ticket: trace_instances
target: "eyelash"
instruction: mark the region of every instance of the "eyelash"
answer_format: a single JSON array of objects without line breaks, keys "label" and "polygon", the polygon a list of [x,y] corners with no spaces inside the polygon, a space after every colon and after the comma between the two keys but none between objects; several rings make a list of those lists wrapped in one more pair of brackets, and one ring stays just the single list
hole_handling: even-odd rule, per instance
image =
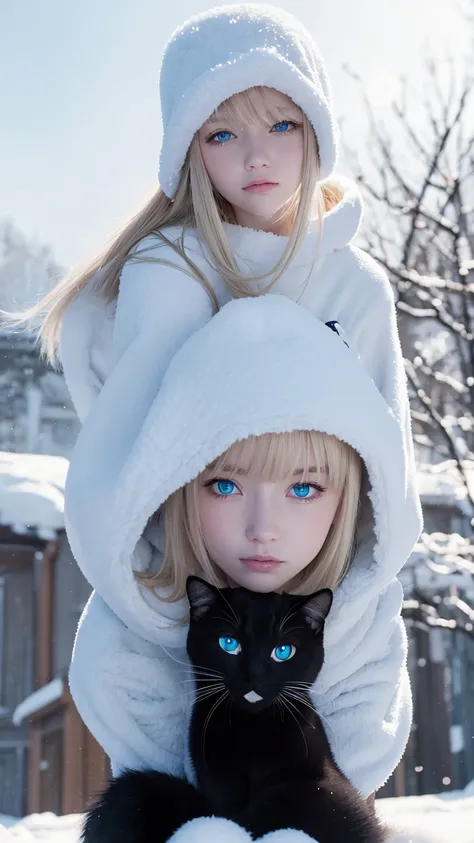
[{"label": "eyelash", "polygon": [[[296,485],[306,485],[320,494],[306,498],[292,498],[304,503],[309,503],[319,498],[319,495],[323,494],[327,491],[327,487],[324,487],[318,484],[308,483],[303,483],[299,484],[291,484],[289,491]],[[204,484],[206,488],[209,488],[211,493],[215,498],[222,499],[227,499],[236,495],[224,495],[215,491],[212,487],[214,485],[225,478],[216,477],[208,481]],[[235,481],[229,481],[235,484],[236,488],[239,489]]]},{"label": "eyelash", "polygon": [[315,490],[318,494],[310,497],[302,498],[297,497],[293,498],[303,503],[310,503],[313,501],[318,499],[323,493],[327,491],[326,487],[321,486],[318,484],[307,483],[301,484],[294,484],[290,489],[294,487],[294,485],[306,485]]},{"label": "eyelash", "polygon": [[237,489],[239,488],[235,482],[227,478],[217,477],[207,481],[204,485],[205,487],[210,489],[211,494],[216,498],[222,499],[227,498],[234,497],[234,495],[224,495],[219,493],[215,491],[212,487],[220,481],[229,482],[233,482]]},{"label": "eyelash", "polygon": [[[275,134],[286,135],[290,134],[297,129],[303,125],[294,121],[286,120],[282,120],[272,126],[272,130],[276,125],[280,125],[282,123],[287,123],[290,127],[288,131],[284,132],[275,132]],[[206,143],[216,146],[225,146],[227,142],[218,141],[215,139],[217,135],[224,132],[228,132],[230,134],[234,134],[228,130],[218,130],[206,139]]]}]

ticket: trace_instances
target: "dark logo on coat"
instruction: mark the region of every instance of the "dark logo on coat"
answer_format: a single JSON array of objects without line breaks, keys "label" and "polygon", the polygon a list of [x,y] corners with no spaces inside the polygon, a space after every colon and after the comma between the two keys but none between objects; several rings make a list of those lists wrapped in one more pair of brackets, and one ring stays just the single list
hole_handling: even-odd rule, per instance
[{"label": "dark logo on coat", "polygon": [[346,333],[337,320],[326,321],[325,325],[331,329],[335,333],[339,336],[347,347],[350,348],[350,347]]}]

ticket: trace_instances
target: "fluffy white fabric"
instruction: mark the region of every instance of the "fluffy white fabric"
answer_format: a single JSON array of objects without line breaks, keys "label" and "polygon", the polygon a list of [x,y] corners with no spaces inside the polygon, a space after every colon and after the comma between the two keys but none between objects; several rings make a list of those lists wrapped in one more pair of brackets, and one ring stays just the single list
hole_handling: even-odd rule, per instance
[{"label": "fluffy white fabric", "polygon": [[[245,830],[229,820],[211,817],[207,817],[190,821],[183,826],[170,838],[169,843],[250,843],[253,839]],[[285,829],[272,832],[257,839],[262,843],[318,843],[318,841],[302,832],[291,829]],[[415,832],[406,831],[402,832],[395,832],[387,837],[387,843],[435,843],[432,837],[421,836]]]},{"label": "fluffy white fabric", "polygon": [[[399,761],[410,729],[411,703],[406,666],[406,637],[400,617],[401,589],[396,577],[420,531],[420,510],[415,488],[406,387],[390,286],[384,273],[368,256],[350,244],[360,222],[360,201],[355,185],[340,178],[343,199],[326,218],[317,262],[315,226],[311,227],[296,258],[268,297],[230,302],[225,285],[209,264],[209,255],[194,230],[185,232],[185,248],[212,285],[222,310],[213,318],[210,300],[199,282],[182,271],[183,261],[170,247],[151,237],[138,245],[152,261],[127,263],[122,273],[118,301],[106,305],[91,283],[66,311],[62,327],[60,352],[68,385],[84,425],[72,458],[66,493],[66,521],[74,556],[95,590],[78,628],[70,675],[71,691],[83,719],[112,760],[113,769],[153,767],[192,778],[184,747],[190,698],[186,690],[185,626],[176,624],[186,607],[165,602],[138,588],[131,569],[156,569],[162,562],[163,534],[146,520],[173,489],[190,479],[234,440],[254,433],[310,427],[329,431],[352,443],[364,457],[370,477],[375,523],[367,499],[359,529],[357,553],[351,571],[337,592],[326,630],[326,664],[314,691],[314,702],[323,717],[337,761],[365,797],[383,784]],[[229,225],[225,229],[239,267],[250,276],[270,270],[285,249],[286,238]],[[351,348],[321,323],[337,319],[345,329]],[[173,240],[182,234],[177,228],[165,232]]]},{"label": "fluffy white fabric", "polygon": [[[189,700],[182,688],[185,628],[174,622],[185,613],[185,604],[161,602],[137,585],[132,571],[159,566],[161,537],[145,530],[149,518],[172,491],[186,483],[236,440],[250,434],[297,429],[317,429],[331,432],[355,446],[365,460],[372,487],[370,496],[375,518],[374,530],[367,504],[353,566],[337,592],[326,629],[326,664],[315,687],[314,700],[324,719],[338,763],[365,796],[381,784],[397,764],[408,735],[411,711],[405,664],[406,640],[400,617],[401,589],[394,577],[407,557],[419,531],[419,515],[412,489],[408,488],[403,431],[377,387],[360,364],[355,352],[306,309],[280,295],[232,301],[175,349],[176,330],[142,330],[128,346],[117,352],[117,361],[87,419],[73,454],[66,491],[66,518],[71,545],[80,566],[96,590],[78,633],[70,676],[71,689],[84,720],[112,758],[114,768],[148,766],[184,772],[184,734]],[[163,345],[176,351],[168,367],[163,361]]]},{"label": "fluffy white fabric", "polygon": [[335,165],[337,150],[335,125],[331,109],[331,96],[324,63],[309,33],[295,17],[278,7],[248,3],[215,8],[193,17],[176,30],[165,48],[160,77],[160,91],[163,125],[163,138],[160,158],[159,181],[165,193],[172,199],[176,191],[180,172],[193,136],[220,103],[232,95],[253,86],[272,87],[289,96],[303,109],[313,125],[318,140],[322,178],[329,176]]},{"label": "fluffy white fabric", "polygon": [[[185,824],[170,838],[169,843],[250,843],[253,839],[244,829],[229,820],[211,817],[206,817],[193,820]],[[319,843],[302,832],[289,829],[272,832],[257,839],[263,843]]]}]

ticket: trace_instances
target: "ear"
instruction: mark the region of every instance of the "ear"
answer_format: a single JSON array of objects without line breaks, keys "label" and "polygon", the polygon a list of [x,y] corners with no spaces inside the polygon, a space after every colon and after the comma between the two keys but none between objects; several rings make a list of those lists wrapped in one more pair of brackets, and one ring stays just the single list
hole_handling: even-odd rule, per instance
[{"label": "ear", "polygon": [[219,597],[219,593],[218,589],[200,578],[196,576],[190,576],[187,580],[186,586],[188,598],[190,606],[191,616],[193,620],[200,620],[216,602]]},{"label": "ear", "polygon": [[311,629],[316,633],[321,630],[328,615],[333,601],[333,592],[329,589],[323,589],[303,599],[300,604],[299,608]]}]

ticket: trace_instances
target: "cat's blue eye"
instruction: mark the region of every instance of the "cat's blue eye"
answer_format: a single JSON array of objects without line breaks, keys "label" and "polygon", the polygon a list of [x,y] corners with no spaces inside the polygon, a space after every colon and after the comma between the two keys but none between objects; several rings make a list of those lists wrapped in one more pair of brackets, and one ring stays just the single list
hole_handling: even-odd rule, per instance
[{"label": "cat's blue eye", "polygon": [[227,653],[233,655],[238,655],[241,651],[241,646],[238,640],[232,637],[219,637],[219,646]]},{"label": "cat's blue eye", "polygon": [[237,489],[236,485],[233,481],[229,480],[219,480],[215,482],[215,487],[218,494],[224,496],[229,496],[235,493]]},{"label": "cat's blue eye", "polygon": [[285,662],[292,658],[296,651],[296,647],[293,645],[285,644],[277,647],[272,651],[271,656],[272,659],[278,662]]}]

